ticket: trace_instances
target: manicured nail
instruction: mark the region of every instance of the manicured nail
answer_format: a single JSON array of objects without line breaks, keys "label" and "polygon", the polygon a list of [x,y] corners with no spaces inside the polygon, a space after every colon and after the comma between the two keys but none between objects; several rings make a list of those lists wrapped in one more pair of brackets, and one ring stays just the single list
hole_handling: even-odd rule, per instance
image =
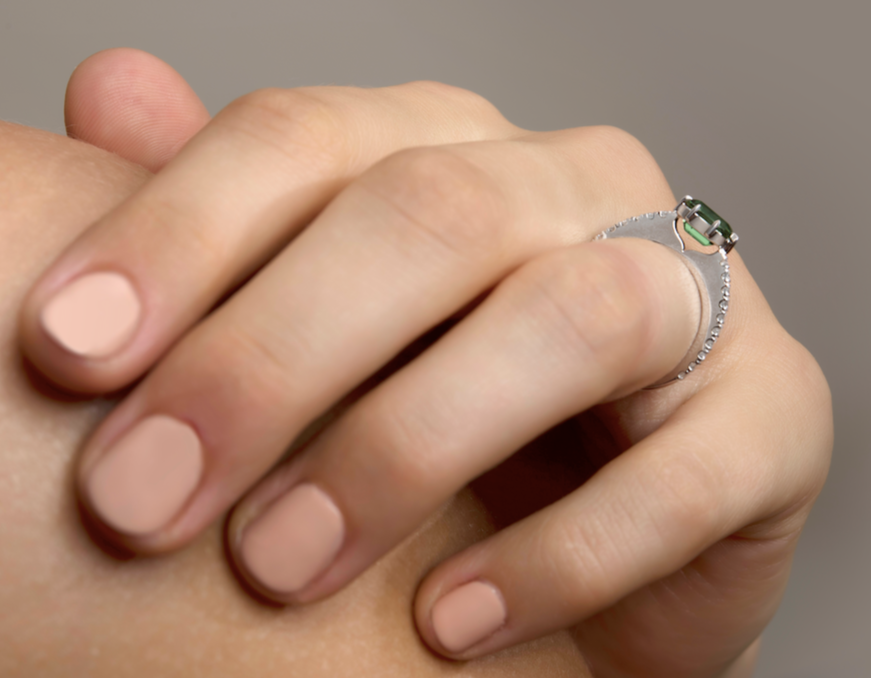
[{"label": "manicured nail", "polygon": [[135,535],[151,533],[165,525],[182,507],[198,484],[203,470],[203,455],[199,439],[191,427],[165,415],[157,415],[142,420],[114,445],[97,463],[86,482],[86,488],[91,505],[103,521],[120,532]]},{"label": "manicured nail", "polygon": [[312,484],[301,484],[279,499],[245,529],[240,550],[242,559],[249,573],[268,589],[282,593],[292,593],[303,588],[331,563],[341,547],[344,537],[344,521],[339,510],[327,494]]},{"label": "manicured nail", "polygon": [[459,653],[471,647],[492,634],[505,623],[507,612],[501,595],[495,587],[486,583],[477,581],[466,584],[455,589],[436,602],[432,610],[432,621],[434,630],[442,646],[450,652]]},{"label": "manicured nail", "polygon": [[44,329],[57,343],[70,352],[82,356],[98,358],[107,356],[119,349],[133,336],[141,314],[141,304],[134,288],[127,278],[117,273],[101,272],[82,276],[68,284],[52,297],[42,311],[41,322]]}]

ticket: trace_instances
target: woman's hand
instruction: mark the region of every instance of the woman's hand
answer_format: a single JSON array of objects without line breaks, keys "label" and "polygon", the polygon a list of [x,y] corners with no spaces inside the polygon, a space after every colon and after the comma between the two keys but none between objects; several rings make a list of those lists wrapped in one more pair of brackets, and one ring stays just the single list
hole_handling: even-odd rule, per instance
[{"label": "woman's hand", "polygon": [[[478,656],[572,624],[596,676],[708,676],[723,671],[756,640],[780,599],[798,534],[825,476],[832,442],[828,388],[814,361],[777,323],[736,253],[732,254],[732,302],[724,333],[704,365],[682,384],[641,392],[683,361],[700,325],[699,292],[681,257],[656,244],[630,239],[590,243],[596,232],[628,216],[674,207],[675,199],[655,162],[635,138],[609,127],[535,133],[517,129],[478,95],[430,82],[380,89],[321,88],[259,91],[235,101],[202,129],[153,180],[74,243],[36,284],[22,310],[21,335],[26,354],[45,374],[68,389],[96,393],[119,389],[152,370],[95,433],[82,454],[77,482],[82,503],[107,538],[140,554],[179,550],[243,496],[228,524],[230,550],[241,575],[262,595],[286,603],[310,603],[336,591],[414,531],[457,490],[560,422],[559,434],[541,440],[591,477],[561,499],[439,565],[422,583],[414,610],[420,633],[433,650],[456,659]],[[276,467],[287,447],[340,400],[344,411]],[[419,356],[413,345],[452,326]]]}]

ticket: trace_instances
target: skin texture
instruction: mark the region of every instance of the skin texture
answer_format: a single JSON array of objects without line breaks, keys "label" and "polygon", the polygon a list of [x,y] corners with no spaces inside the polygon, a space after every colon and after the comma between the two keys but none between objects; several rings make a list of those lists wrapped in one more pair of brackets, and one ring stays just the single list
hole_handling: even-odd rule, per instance
[{"label": "skin texture", "polygon": [[203,104],[184,79],[173,69],[153,55],[135,49],[110,49],[93,55],[75,69],[68,83],[64,110],[68,136],[110,151],[153,172],[160,170],[196,132],[208,122],[209,116]]},{"label": "skin texture", "polygon": [[[306,221],[361,172],[281,258],[175,346],[87,445],[79,470],[80,496],[103,536],[136,552],[157,553],[185,546],[262,472],[298,428],[374,366],[354,363],[371,342],[411,340],[401,321],[426,311],[465,276],[485,272],[523,239],[523,257],[565,246],[526,264],[429,352],[361,399],[290,463],[279,467],[242,502],[229,525],[230,549],[243,577],[262,594],[281,601],[309,603],[334,593],[405,536],[456,488],[545,428],[601,400],[613,402],[571,419],[542,444],[547,457],[571,462],[565,492],[585,485],[560,503],[439,565],[423,584],[416,600],[417,629],[432,649],[457,657],[477,656],[582,620],[575,636],[600,676],[711,676],[724,670],[757,637],[779,602],[797,536],[825,476],[831,442],[830,401],[816,363],[778,326],[736,252],[732,257],[733,296],[726,331],[702,370],[682,385],[620,398],[669,371],[690,339],[686,327],[698,307],[680,260],[650,243],[628,241],[571,247],[621,217],[675,204],[657,164],[636,140],[616,129],[593,128],[532,135],[512,127],[476,95],[429,82],[378,91],[331,88],[256,92],[235,102],[185,148],[147,189],[97,225],[44,276],[24,306],[22,336],[27,353],[45,373],[66,386],[95,392],[122,385],[140,373],[195,317],[278,249]],[[120,436],[150,410],[171,413],[198,429],[206,450],[206,471],[195,498],[170,523],[152,533],[119,532],[99,516],[100,495],[90,493],[93,470]],[[316,482],[343,511],[347,541],[329,570],[298,591],[265,590],[241,557],[247,525],[284,491],[302,482]],[[144,296],[143,324],[131,345],[104,360],[69,360],[38,326],[39,309],[71,277],[103,267],[122,270]],[[455,652],[440,644],[429,614],[440,595],[477,578],[498,588],[509,610],[506,624],[477,646]],[[329,331],[322,319],[345,319],[380,304],[393,309],[392,295],[434,264],[444,266],[426,304]],[[398,237],[415,275],[388,275],[391,284],[357,295],[393,267],[384,236]],[[521,484],[501,475],[503,506],[514,520],[524,517],[518,506],[531,491],[528,473]],[[317,350],[344,336],[357,342],[331,352],[319,371]],[[525,331],[496,372],[479,372]],[[390,154],[401,147],[447,142],[476,143]],[[500,384],[505,387],[474,394],[462,389]],[[467,256],[465,269],[446,267]]]},{"label": "skin texture", "polygon": [[283,609],[258,603],[241,588],[225,562],[221,522],[208,529],[181,555],[169,558],[135,559],[107,555],[84,530],[72,488],[76,452],[92,429],[112,408],[117,399],[80,400],[55,391],[22,361],[15,334],[20,300],[43,268],[97,217],[144,182],[147,172],[97,148],[46,133],[0,122],[0,242],[0,473],[0,610],[0,675],[7,677],[267,676],[519,676],[586,676],[585,664],[569,633],[560,633],[480,661],[458,664],[439,659],[420,643],[410,614],[414,592],[425,572],[444,558],[492,532],[499,519],[474,493],[464,491],[414,536],[340,594],[318,605]]}]

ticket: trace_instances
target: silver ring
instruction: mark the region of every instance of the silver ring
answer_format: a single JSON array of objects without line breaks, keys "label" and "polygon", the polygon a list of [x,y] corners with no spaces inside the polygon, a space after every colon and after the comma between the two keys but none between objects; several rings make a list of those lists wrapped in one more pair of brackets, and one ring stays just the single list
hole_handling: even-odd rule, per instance
[{"label": "silver ring", "polygon": [[[686,367],[679,367],[659,381],[646,388],[656,388],[682,380],[701,365],[721,335],[729,305],[731,282],[728,254],[739,239],[729,225],[703,202],[687,196],[671,211],[653,212],[628,219],[616,224],[596,236],[597,240],[629,237],[646,239],[667,246],[683,256],[698,285],[702,302],[702,328],[690,348],[689,355],[693,356]],[[687,234],[704,247],[716,247],[714,251],[708,253],[688,248],[681,232]]]}]

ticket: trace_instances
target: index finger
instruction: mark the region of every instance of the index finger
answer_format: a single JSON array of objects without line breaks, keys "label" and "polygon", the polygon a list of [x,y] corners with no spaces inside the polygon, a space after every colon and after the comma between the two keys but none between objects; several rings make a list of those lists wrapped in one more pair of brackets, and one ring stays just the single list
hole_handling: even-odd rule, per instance
[{"label": "index finger", "polygon": [[374,162],[400,148],[507,136],[515,129],[485,100],[467,91],[431,83],[415,83],[376,90],[346,88],[274,89],[258,91],[236,100],[215,117],[158,175],[79,238],[43,275],[25,300],[20,331],[24,351],[33,363],[56,383],[76,391],[99,392],[120,388],[142,374],[172,343],[233,288],[241,283],[307,224],[340,189]]}]

